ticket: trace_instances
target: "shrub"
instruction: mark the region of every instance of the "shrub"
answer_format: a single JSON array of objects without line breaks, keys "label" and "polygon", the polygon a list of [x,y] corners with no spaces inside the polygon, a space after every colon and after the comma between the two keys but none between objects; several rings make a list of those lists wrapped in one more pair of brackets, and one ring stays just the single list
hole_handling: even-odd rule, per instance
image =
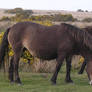
[{"label": "shrub", "polygon": [[81,21],[85,22],[92,22],[92,18],[86,18]]},{"label": "shrub", "polygon": [[1,21],[10,21],[10,18],[6,16],[3,16],[0,20]]},{"label": "shrub", "polygon": [[53,21],[51,22],[60,21],[65,21],[63,22],[72,21],[77,21],[77,19],[76,18],[72,18],[74,17],[70,14],[65,15],[61,14],[49,15],[44,15],[34,16],[30,16],[30,13],[29,13],[25,11],[24,12],[16,13],[17,14],[9,19],[12,21],[18,21],[16,22],[22,21],[26,21],[24,20],[29,21]]},{"label": "shrub", "polygon": [[21,8],[16,8],[14,9],[6,10],[5,13],[15,14],[19,13],[23,13],[24,12],[30,14],[34,13],[33,12],[32,10],[24,10]]},{"label": "shrub", "polygon": [[84,12],[84,10],[80,9],[78,9],[77,12]]},{"label": "shrub", "polygon": [[14,14],[22,12],[24,10],[21,8],[16,8],[14,9],[10,9],[5,11],[5,13],[9,13]]},{"label": "shrub", "polygon": [[62,21],[66,22],[67,21],[77,21],[77,19],[73,18],[74,17],[70,14],[64,15],[61,14],[57,14],[53,16],[53,20],[56,21]]}]

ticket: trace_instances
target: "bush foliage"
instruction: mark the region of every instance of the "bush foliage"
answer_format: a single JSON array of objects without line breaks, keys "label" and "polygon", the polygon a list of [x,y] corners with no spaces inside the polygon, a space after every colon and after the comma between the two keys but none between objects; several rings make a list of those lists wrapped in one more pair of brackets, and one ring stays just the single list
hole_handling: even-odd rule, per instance
[{"label": "bush foliage", "polygon": [[5,11],[5,13],[16,14],[22,14],[23,13],[32,14],[34,12],[31,10],[25,10],[21,8],[17,8],[13,9],[10,9]]},{"label": "bush foliage", "polygon": [[92,18],[86,18],[81,21],[85,22],[92,22]]},{"label": "bush foliage", "polygon": [[51,21],[53,22],[58,21],[56,22],[64,21],[62,22],[73,21],[71,22],[76,21],[78,20],[74,18],[71,14],[65,14],[67,15],[63,14],[58,13],[60,14],[48,15],[41,15],[35,16],[31,15],[33,14],[33,11],[31,10],[24,10],[21,8],[17,8],[9,10],[5,11],[8,13],[15,14],[15,16],[11,17],[7,18],[9,17],[3,18],[3,16],[1,20],[4,21],[2,20],[7,20],[7,19],[12,21],[16,21],[17,22],[26,20],[31,21]]}]

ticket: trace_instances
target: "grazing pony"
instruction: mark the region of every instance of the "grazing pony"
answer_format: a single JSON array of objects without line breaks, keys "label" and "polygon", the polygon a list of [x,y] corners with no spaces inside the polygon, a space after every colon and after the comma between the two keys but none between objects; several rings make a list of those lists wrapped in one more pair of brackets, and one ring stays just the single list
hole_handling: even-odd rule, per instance
[{"label": "grazing pony", "polygon": [[[60,69],[64,60],[64,58],[69,59],[67,60],[68,64],[67,66],[71,65],[70,64],[70,61],[69,56],[73,54],[70,53],[75,53],[79,51],[80,52],[82,48],[83,52],[85,50],[85,54],[83,53],[84,57],[88,59],[89,60],[88,64],[87,64],[88,67],[87,68],[88,78],[89,76],[91,82],[92,78],[91,75],[92,77],[91,71],[89,71],[89,68],[91,68],[91,64],[89,64],[90,63],[92,63],[92,58],[90,61],[89,57],[86,56],[86,54],[92,53],[92,38],[90,34],[89,33],[69,24],[67,24],[63,23],[59,25],[55,25],[51,26],[50,27],[41,25],[36,23],[28,22],[21,22],[14,25],[6,31],[3,37],[2,43],[0,49],[0,64],[1,66],[3,62],[4,63],[5,50],[6,52],[8,48],[8,44],[10,44],[11,45],[14,52],[14,54],[11,59],[9,71],[9,76],[10,82],[15,82],[19,84],[21,84],[21,82],[18,71],[19,64],[19,60],[24,47],[25,48],[29,50],[29,51],[32,55],[44,60],[48,60],[55,59],[56,57],[57,62],[55,71],[51,79],[52,83],[55,84],[56,84],[57,76]],[[68,66],[68,71],[70,69]],[[14,75],[14,79],[13,77]],[[67,80],[68,82],[68,79]]]},{"label": "grazing pony", "polygon": [[[88,63],[90,59],[90,62],[92,59],[91,60],[92,56],[92,54],[88,49],[87,51],[85,47],[82,48],[82,49],[71,52],[70,55],[67,56],[66,61],[66,72],[67,70],[66,75],[66,82],[70,83],[74,83],[73,82],[71,79],[70,75],[71,67],[71,63],[73,55],[82,55],[85,59],[85,61],[83,63],[79,72],[79,74],[82,74],[84,70],[86,65],[87,65],[87,61]],[[91,36],[92,34],[92,27],[90,26],[86,27],[81,29],[87,31]],[[86,71],[90,72],[91,74],[92,69],[91,71],[91,67],[89,68],[87,68]],[[92,86],[92,81],[90,81],[90,83]],[[89,77],[89,73],[87,73],[88,75]],[[91,61],[90,63],[91,65]],[[89,79],[90,80],[90,76]],[[90,71],[88,71],[88,70],[89,70]]]},{"label": "grazing pony", "polygon": [[[84,71],[85,67],[87,63],[86,59],[83,63],[79,72],[79,74],[82,74]],[[92,36],[92,26],[88,26],[82,29],[84,30],[91,34]]]},{"label": "grazing pony", "polygon": [[[66,59],[66,70],[67,68],[66,81],[69,82],[73,82],[71,79],[70,75],[71,67],[72,56],[75,55],[82,55],[85,59],[85,61],[83,63],[79,72],[79,74],[82,74],[84,70],[86,65],[87,65],[87,63],[89,60],[90,59],[91,61],[92,55],[90,52],[90,51],[87,50],[86,52],[85,47],[84,49],[80,49],[80,51],[76,51],[75,53],[75,51],[69,55],[68,56]],[[91,36],[92,34],[92,27],[90,26],[86,27],[81,29],[87,31]],[[91,70],[92,69],[87,68],[88,69],[89,69],[90,72]],[[90,83],[92,86],[92,81]],[[87,58],[86,59],[86,57],[87,57]],[[87,71],[88,71],[89,70],[87,70]],[[89,74],[88,73],[88,75],[89,75]],[[89,77],[89,79],[90,79],[90,78]]]}]

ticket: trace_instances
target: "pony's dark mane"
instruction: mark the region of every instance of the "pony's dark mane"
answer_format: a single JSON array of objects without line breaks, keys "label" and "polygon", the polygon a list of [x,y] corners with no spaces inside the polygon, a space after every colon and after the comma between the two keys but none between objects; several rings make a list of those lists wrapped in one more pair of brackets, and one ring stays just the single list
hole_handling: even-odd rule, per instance
[{"label": "pony's dark mane", "polygon": [[87,26],[84,28],[81,29],[84,30],[91,34],[92,34],[92,26]]},{"label": "pony's dark mane", "polygon": [[[87,31],[80,29],[77,27],[69,24],[63,23],[60,25],[64,27],[62,28],[66,28],[64,29],[68,31],[68,32],[73,38],[74,39],[81,44],[85,45],[86,46],[90,49],[92,50],[92,37]],[[92,28],[92,27],[91,26],[91,28]]]}]

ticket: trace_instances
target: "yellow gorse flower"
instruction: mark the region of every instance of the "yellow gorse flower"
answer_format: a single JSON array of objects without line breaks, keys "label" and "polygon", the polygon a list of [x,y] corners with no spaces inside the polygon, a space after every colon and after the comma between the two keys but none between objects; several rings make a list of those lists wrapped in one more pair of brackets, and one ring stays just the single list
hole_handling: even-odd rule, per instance
[{"label": "yellow gorse flower", "polygon": [[83,63],[84,62],[84,58],[82,56],[80,59],[80,63]]}]

